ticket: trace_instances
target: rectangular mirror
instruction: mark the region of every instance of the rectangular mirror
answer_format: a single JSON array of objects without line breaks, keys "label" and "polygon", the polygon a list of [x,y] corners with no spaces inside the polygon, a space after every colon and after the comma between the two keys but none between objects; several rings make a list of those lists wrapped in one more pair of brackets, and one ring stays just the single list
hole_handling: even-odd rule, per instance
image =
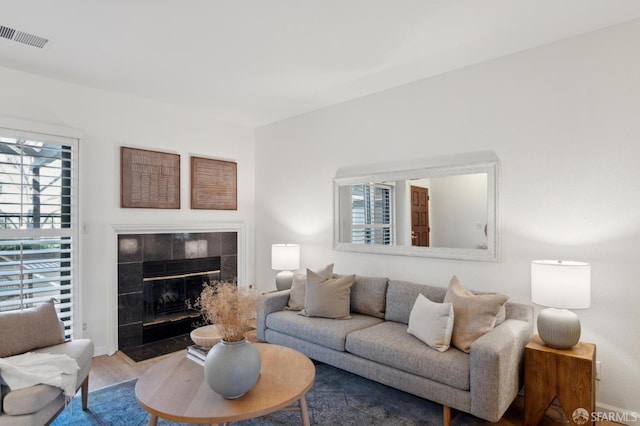
[{"label": "rectangular mirror", "polygon": [[473,260],[498,261],[497,205],[498,199],[498,160],[493,152],[483,152],[395,165],[372,166],[339,170],[334,181],[334,246],[337,250],[415,256]]}]

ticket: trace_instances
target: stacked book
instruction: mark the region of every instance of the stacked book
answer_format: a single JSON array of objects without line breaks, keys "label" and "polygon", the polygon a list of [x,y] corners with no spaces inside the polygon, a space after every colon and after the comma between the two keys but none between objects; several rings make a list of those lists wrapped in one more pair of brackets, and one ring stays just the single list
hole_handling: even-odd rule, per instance
[{"label": "stacked book", "polygon": [[191,360],[200,364],[203,365],[208,352],[211,348],[204,347],[197,345],[190,345],[187,349],[186,357]]}]

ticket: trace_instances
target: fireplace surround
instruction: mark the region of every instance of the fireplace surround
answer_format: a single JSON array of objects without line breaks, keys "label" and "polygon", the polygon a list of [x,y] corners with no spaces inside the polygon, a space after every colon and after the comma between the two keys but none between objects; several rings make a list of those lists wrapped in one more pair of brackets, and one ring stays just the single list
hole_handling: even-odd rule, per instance
[{"label": "fireplace surround", "polygon": [[220,280],[238,282],[238,232],[233,231],[217,232],[197,232],[137,233],[118,234],[118,322],[118,350],[133,349],[157,341],[187,334],[199,320],[199,313],[187,305],[194,299],[204,281]]}]

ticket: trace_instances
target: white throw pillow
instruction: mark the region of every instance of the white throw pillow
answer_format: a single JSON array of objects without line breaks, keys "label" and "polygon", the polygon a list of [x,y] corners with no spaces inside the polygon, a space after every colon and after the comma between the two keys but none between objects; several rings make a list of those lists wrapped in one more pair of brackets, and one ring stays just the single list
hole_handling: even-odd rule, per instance
[{"label": "white throw pillow", "polygon": [[454,313],[452,303],[437,303],[430,300],[422,294],[419,294],[410,313],[407,332],[425,343],[429,346],[441,352],[446,351],[450,346],[451,339],[454,321]]}]

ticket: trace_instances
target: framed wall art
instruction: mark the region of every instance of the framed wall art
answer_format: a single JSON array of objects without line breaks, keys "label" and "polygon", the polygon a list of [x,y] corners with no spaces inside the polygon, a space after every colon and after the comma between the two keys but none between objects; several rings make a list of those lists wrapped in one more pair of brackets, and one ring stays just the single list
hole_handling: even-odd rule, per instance
[{"label": "framed wall art", "polygon": [[121,147],[121,208],[130,208],[180,209],[180,155],[135,148]]},{"label": "framed wall art", "polygon": [[191,209],[237,210],[237,162],[220,160],[191,156]]}]

